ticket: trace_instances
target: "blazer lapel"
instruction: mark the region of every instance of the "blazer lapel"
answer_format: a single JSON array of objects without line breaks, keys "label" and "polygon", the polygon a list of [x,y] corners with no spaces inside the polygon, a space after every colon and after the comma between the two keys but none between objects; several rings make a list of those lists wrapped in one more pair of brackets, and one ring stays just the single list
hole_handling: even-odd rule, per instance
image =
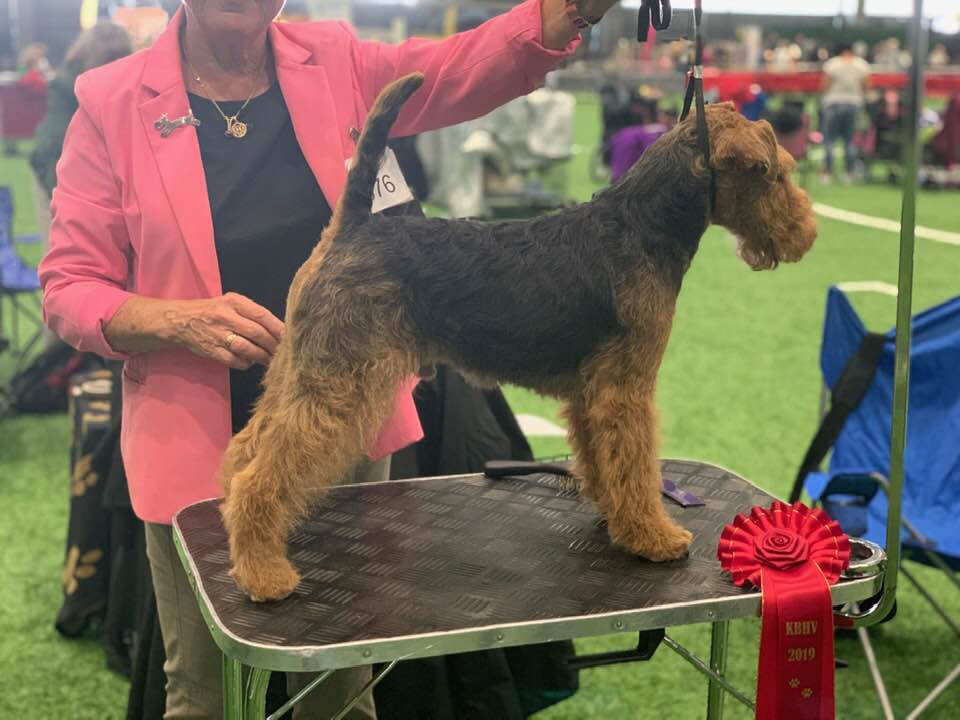
[{"label": "blazer lapel", "polygon": [[[346,125],[338,121],[337,112],[346,113],[348,108],[339,108],[331,91],[326,72],[322,65],[307,63],[313,56],[311,51],[295,43],[284,35],[275,22],[271,29],[270,36],[276,61],[277,78],[289,112],[298,143],[331,208],[335,205],[344,187],[346,176],[345,161],[353,154],[346,151]],[[351,96],[339,100],[352,103]]]},{"label": "blazer lapel", "polygon": [[[184,16],[181,8],[151,49],[142,80],[148,96],[139,106],[142,124],[150,143],[163,185],[188,251],[196,267],[205,290],[212,296],[222,292],[206,183],[196,131],[192,126],[179,127],[163,138],[154,125],[164,114],[171,122],[190,112],[180,66],[179,29]],[[274,22],[270,30],[270,38],[274,53],[278,80],[301,150],[329,204],[334,206],[344,187],[346,175],[345,160],[353,154],[346,149],[345,123],[339,122],[336,113],[352,113],[353,108],[337,108],[323,65],[310,64],[313,52],[288,39]]]},{"label": "blazer lapel", "polygon": [[150,51],[142,82],[150,96],[139,107],[142,124],[151,146],[163,186],[181,232],[186,248],[196,267],[203,287],[212,296],[221,294],[219,267],[214,240],[214,233],[203,166],[195,127],[187,125],[174,130],[164,138],[154,124],[164,115],[172,121],[185,116],[190,110],[180,68],[179,28],[183,12],[181,8],[176,14]]}]

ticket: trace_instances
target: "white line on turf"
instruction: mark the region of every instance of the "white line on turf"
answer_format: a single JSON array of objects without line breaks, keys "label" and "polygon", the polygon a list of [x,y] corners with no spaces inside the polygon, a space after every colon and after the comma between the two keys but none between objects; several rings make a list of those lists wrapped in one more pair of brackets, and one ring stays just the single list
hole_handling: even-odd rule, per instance
[{"label": "white line on turf", "polygon": [[850,281],[838,283],[837,287],[844,292],[848,293],[853,292],[874,292],[888,295],[896,297],[898,293],[898,289],[895,285],[881,281]]},{"label": "white line on turf", "polygon": [[[885,230],[895,233],[900,233],[900,222],[845,210],[820,203],[813,203],[813,208],[815,212],[825,217],[867,227]],[[954,245],[960,245],[960,233],[939,230],[917,225],[915,233],[917,237]]]},{"label": "white line on turf", "polygon": [[525,436],[540,437],[565,437],[566,431],[557,425],[539,416],[523,414],[518,414],[516,418]]}]

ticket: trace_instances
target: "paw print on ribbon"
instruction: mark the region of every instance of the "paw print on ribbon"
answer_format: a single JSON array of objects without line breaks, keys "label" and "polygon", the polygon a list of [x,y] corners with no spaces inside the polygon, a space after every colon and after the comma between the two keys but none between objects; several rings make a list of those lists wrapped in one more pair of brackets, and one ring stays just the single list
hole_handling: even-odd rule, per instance
[{"label": "paw print on ribbon", "polygon": [[93,577],[96,573],[96,565],[103,557],[103,552],[98,549],[91,550],[81,554],[79,547],[74,546],[69,549],[63,573],[63,584],[67,595],[71,595],[78,589],[79,581]]},{"label": "paw print on ribbon", "polygon": [[798,678],[792,678],[788,683],[791,688],[795,689],[800,686],[800,682]]},{"label": "paw print on ribbon", "polygon": [[813,692],[811,688],[804,688],[801,692],[802,698],[806,699],[810,698],[813,694]]},{"label": "paw print on ribbon", "polygon": [[71,492],[73,496],[79,497],[84,495],[88,489],[94,486],[98,482],[99,478],[97,474],[92,468],[92,455],[89,454],[79,457],[74,467],[71,482]]}]

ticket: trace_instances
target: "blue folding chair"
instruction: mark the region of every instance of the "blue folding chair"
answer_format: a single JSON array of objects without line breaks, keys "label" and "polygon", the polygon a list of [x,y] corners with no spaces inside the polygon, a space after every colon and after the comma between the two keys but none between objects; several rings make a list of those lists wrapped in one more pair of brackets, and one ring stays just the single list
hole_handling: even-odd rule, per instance
[{"label": "blue folding chair", "polygon": [[[13,199],[11,190],[9,186],[0,186],[0,218],[8,222],[12,222],[13,214]],[[43,240],[39,233],[17,235],[13,238],[15,244],[34,244],[39,243]]]},{"label": "blue folding chair", "polygon": [[[27,265],[16,251],[12,233],[13,209],[12,197],[9,187],[0,186],[0,340],[3,340],[3,319],[5,315],[4,305],[9,303],[12,322],[12,349],[21,359],[27,356],[32,348],[42,336],[42,323],[39,310],[39,295],[40,285],[36,268]],[[25,317],[34,327],[27,342],[21,347],[19,340],[20,316]],[[21,303],[21,297],[28,297],[31,304]]]},{"label": "blue folding chair", "polygon": [[[888,472],[890,459],[891,415],[894,369],[894,330],[881,335],[868,332],[843,291],[833,286],[828,295],[821,353],[821,367],[825,384],[830,390],[831,403],[797,476],[790,500],[798,499],[802,488],[842,525],[846,532],[884,546],[886,542]],[[902,557],[936,567],[960,589],[957,573],[960,562],[960,399],[960,296],[914,316],[902,511]],[[886,718],[893,717],[865,627],[859,632]],[[900,570],[960,638],[960,623],[951,618],[907,568]],[[908,717],[918,717],[960,674],[959,663]],[[819,465],[832,446],[828,472],[819,472]]]}]

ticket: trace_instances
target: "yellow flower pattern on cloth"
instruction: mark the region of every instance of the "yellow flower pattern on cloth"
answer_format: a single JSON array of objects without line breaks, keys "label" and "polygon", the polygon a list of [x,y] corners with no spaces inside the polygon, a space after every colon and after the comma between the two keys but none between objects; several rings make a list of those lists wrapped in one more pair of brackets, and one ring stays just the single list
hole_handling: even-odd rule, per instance
[{"label": "yellow flower pattern on cloth", "polygon": [[92,468],[92,454],[86,454],[77,459],[73,472],[71,482],[71,495],[78,497],[84,495],[88,489],[96,485],[99,479],[98,475]]},{"label": "yellow flower pattern on cloth", "polygon": [[96,574],[96,565],[103,557],[103,550],[95,549],[82,554],[78,546],[74,546],[69,549],[63,573],[63,582],[66,593],[71,596],[78,589],[79,581],[91,578]]}]

